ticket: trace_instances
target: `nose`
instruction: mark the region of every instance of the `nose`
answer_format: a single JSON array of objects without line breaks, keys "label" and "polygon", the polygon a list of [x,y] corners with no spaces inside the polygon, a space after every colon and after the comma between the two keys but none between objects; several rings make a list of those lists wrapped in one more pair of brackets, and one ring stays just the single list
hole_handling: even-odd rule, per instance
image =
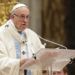
[{"label": "nose", "polygon": [[29,18],[25,17],[24,17],[23,21],[26,22],[30,21],[29,20]]}]

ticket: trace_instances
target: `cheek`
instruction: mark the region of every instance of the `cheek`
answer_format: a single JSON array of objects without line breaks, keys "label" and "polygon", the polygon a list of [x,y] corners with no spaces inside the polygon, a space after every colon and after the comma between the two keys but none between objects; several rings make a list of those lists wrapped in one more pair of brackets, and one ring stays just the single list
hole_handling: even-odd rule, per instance
[{"label": "cheek", "polygon": [[22,24],[18,21],[16,21],[16,26],[18,29],[21,25]]},{"label": "cheek", "polygon": [[16,21],[17,25],[21,25],[22,22],[19,20]]}]

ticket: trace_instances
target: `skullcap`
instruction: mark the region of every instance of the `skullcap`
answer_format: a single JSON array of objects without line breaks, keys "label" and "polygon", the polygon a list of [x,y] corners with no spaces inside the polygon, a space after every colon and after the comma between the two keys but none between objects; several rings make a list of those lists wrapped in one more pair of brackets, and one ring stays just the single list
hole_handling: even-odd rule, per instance
[{"label": "skullcap", "polygon": [[12,9],[11,12],[12,12],[18,8],[23,7],[27,7],[27,5],[20,3],[16,4]]}]

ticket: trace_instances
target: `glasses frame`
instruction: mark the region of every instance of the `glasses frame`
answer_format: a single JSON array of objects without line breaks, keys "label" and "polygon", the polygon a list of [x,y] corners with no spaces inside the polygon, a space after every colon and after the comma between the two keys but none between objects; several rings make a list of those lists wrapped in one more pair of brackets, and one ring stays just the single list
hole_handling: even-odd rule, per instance
[{"label": "glasses frame", "polygon": [[16,16],[20,19],[22,20],[27,19],[29,19],[29,15],[25,16],[24,15],[20,15],[14,14]]}]

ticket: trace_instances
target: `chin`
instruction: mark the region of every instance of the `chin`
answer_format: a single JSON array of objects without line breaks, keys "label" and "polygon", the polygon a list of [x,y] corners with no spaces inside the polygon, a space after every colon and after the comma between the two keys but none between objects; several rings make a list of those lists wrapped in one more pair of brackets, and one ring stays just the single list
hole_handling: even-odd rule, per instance
[{"label": "chin", "polygon": [[23,28],[23,29],[20,30],[23,31],[27,28]]},{"label": "chin", "polygon": [[23,27],[21,28],[17,29],[20,31],[24,31],[27,27]]}]

